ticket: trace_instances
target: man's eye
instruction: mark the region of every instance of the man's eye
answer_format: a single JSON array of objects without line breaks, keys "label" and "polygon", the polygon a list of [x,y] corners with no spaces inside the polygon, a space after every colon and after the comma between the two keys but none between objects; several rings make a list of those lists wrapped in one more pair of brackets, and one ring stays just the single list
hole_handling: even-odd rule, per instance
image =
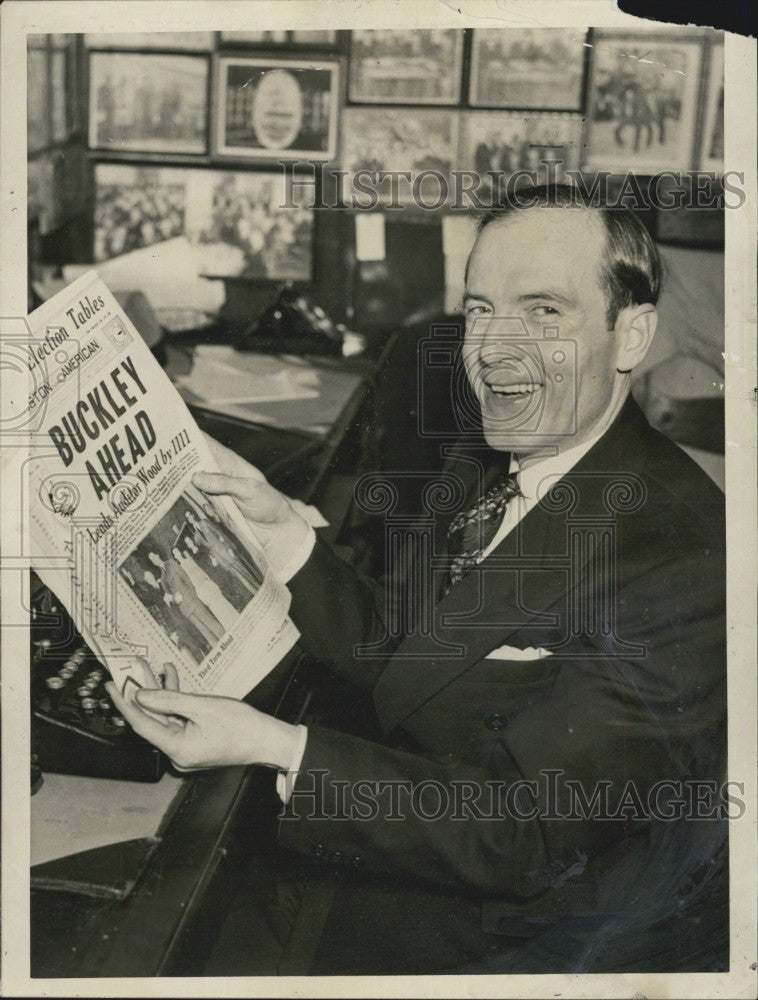
[{"label": "man's eye", "polygon": [[542,305],[538,306],[535,306],[532,311],[535,315],[540,316],[547,316],[558,315],[558,310],[551,306],[547,305]]},{"label": "man's eye", "polygon": [[472,318],[480,315],[484,315],[490,312],[490,307],[482,304],[476,305],[469,305],[465,307],[464,311],[466,318]]}]

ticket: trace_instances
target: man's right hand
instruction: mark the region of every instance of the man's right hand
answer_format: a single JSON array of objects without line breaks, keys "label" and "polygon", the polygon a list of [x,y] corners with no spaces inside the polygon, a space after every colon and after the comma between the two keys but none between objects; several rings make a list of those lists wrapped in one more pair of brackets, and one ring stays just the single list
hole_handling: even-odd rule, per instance
[{"label": "man's right hand", "polygon": [[232,497],[262,547],[275,573],[285,581],[293,575],[293,564],[296,571],[305,560],[301,554],[312,547],[313,530],[295,510],[286,496],[271,486],[260,471],[230,450],[206,435],[206,440],[221,471],[217,473],[195,473],[192,484],[210,496],[225,495]]}]

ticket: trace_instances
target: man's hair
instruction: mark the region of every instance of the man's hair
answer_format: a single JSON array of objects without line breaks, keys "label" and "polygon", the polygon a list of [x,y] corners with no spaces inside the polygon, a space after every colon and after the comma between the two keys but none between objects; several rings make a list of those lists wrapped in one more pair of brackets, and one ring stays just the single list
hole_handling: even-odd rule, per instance
[{"label": "man's hair", "polygon": [[609,329],[614,327],[620,311],[630,306],[648,303],[656,305],[660,293],[662,274],[661,259],[655,243],[636,213],[627,207],[613,207],[583,203],[575,189],[568,185],[553,184],[518,187],[511,200],[504,201],[486,211],[479,219],[478,230],[479,234],[489,224],[506,219],[516,212],[536,207],[583,208],[599,213],[605,229],[607,259],[602,265],[600,278],[606,301],[606,318]]}]

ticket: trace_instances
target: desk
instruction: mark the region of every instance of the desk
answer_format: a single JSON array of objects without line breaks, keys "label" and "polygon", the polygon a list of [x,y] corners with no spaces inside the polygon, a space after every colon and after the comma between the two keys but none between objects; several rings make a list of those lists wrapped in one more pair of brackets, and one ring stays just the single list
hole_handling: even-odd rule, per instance
[{"label": "desk", "polygon": [[[273,838],[272,820],[277,807],[271,770],[255,767],[218,769],[186,780],[186,791],[165,830],[160,843],[131,894],[122,901],[96,899],[74,894],[33,891],[31,895],[31,975],[35,978],[73,977],[115,977],[199,974],[218,906],[224,895],[224,869],[233,850],[237,829],[260,834],[262,840]],[[359,413],[366,402],[373,377],[386,358],[386,350],[373,360],[347,366],[362,376],[331,430],[317,442],[302,434],[252,427],[232,418],[196,411],[199,426],[262,468],[274,484],[300,499],[322,503],[335,472],[356,462],[358,446],[353,443]],[[295,720],[308,696],[298,668],[302,654],[296,648],[264,679],[247,700],[258,707],[276,711],[280,717]],[[324,511],[333,522],[332,535],[346,511],[350,493]]]}]

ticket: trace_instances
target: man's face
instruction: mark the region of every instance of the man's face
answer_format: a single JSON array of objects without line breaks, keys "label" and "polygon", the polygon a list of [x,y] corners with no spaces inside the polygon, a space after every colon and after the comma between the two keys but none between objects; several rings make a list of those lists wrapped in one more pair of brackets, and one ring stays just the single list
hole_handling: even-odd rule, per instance
[{"label": "man's face", "polygon": [[464,307],[467,325],[463,353],[467,374],[480,405],[485,436],[492,448],[514,452],[523,458],[550,444],[564,451],[602,429],[603,419],[620,393],[624,378],[617,373],[617,337],[607,329],[605,296],[600,283],[600,268],[606,244],[603,222],[592,210],[561,208],[540,208],[518,211],[502,221],[490,223],[477,238],[469,260]]}]

